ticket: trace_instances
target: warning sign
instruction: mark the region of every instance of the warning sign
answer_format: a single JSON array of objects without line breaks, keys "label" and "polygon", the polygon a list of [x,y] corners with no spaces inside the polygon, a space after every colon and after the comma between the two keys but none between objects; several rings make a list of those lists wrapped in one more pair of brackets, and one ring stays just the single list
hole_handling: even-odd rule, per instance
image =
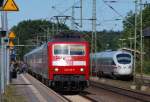
[{"label": "warning sign", "polygon": [[9,38],[12,39],[14,39],[16,37],[14,33],[15,32],[10,32],[9,34]]},{"label": "warning sign", "polygon": [[14,44],[11,40],[9,43],[10,48],[11,47],[15,46],[14,45]]},{"label": "warning sign", "polygon": [[15,0],[7,0],[4,6],[3,7],[3,11],[19,11],[19,9],[14,1]]}]

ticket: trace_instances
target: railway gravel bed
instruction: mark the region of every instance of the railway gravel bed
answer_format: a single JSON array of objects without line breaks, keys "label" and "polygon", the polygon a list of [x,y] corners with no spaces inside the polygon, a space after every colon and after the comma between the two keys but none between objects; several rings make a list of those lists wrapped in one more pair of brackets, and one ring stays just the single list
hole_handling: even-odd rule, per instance
[{"label": "railway gravel bed", "polygon": [[86,96],[94,99],[95,101],[96,102],[144,102],[136,99],[135,99],[122,95],[115,93],[111,91],[110,91],[97,87],[92,86],[90,87],[87,89],[86,89],[84,93],[86,93],[83,95],[87,95]]},{"label": "railway gravel bed", "polygon": [[65,98],[69,100],[69,102],[94,102],[92,100],[88,99],[77,94],[78,95],[64,95]]},{"label": "railway gravel bed", "polygon": [[[51,90],[50,88],[44,85],[40,82],[37,82],[34,78],[27,74],[28,75],[25,75],[27,79],[29,79],[30,82],[32,78],[33,85],[38,88],[42,95],[44,95],[43,97],[48,97],[43,94],[46,93],[48,93],[48,96],[49,95],[55,99],[55,98],[59,99],[56,101],[61,102],[143,102],[143,101],[145,102],[149,102],[150,99],[144,96],[144,97],[142,96],[138,96],[138,98],[132,97],[129,96],[127,92],[127,95],[121,94],[123,93],[119,90],[117,90],[117,92],[110,90],[108,90],[109,88],[107,87],[106,86],[107,90],[105,90],[105,88],[100,88],[101,83],[97,83],[96,81],[94,86],[92,82],[90,87],[81,92],[66,92],[68,93],[62,92],[64,93],[60,92],[55,92],[49,93],[49,91],[47,90]],[[139,97],[142,97],[142,99],[139,99]],[[107,85],[103,85],[101,86],[105,86]],[[110,88],[111,89],[112,89],[112,87]],[[133,93],[132,95],[134,96]],[[43,91],[40,91],[41,90]]]},{"label": "railway gravel bed", "polygon": [[86,93],[85,91],[78,92],[72,91],[74,92],[58,92],[59,94],[67,100],[69,101],[67,102],[98,102],[98,101],[90,97],[86,96],[85,92]]},{"label": "railway gravel bed", "polygon": [[[135,80],[137,81],[136,84],[137,85],[134,84],[133,83],[132,79],[131,81],[130,81],[119,79],[121,80],[117,79],[109,78],[105,78],[91,77],[90,80],[92,81],[101,83],[110,85],[121,88],[127,89],[131,89],[131,85],[132,87],[134,85],[137,87],[136,88],[135,90],[138,91],[143,92],[149,94],[150,94],[150,83],[144,83],[143,86],[140,82],[140,79]],[[141,90],[141,87],[143,87],[145,88]],[[144,82],[148,82],[148,79],[147,81],[145,80]]]},{"label": "railway gravel bed", "polygon": [[[116,81],[112,82],[110,85],[110,81],[106,81],[104,78],[102,82],[102,78],[101,80],[93,80],[91,83],[92,86],[100,88],[106,90],[119,94],[125,96],[132,98],[136,100],[147,102],[150,102],[150,94],[145,92],[136,91],[134,90],[129,90],[128,88],[122,87],[124,86],[128,86],[128,85],[127,81],[126,84],[122,86],[123,85],[120,85],[124,83],[119,84],[118,85]],[[130,81],[129,83],[131,83]],[[115,82],[115,85],[114,83]]]},{"label": "railway gravel bed", "polygon": [[[149,102],[150,98],[148,95],[149,98],[148,98],[144,96],[139,96],[135,95],[135,96],[131,93],[131,94],[126,93],[126,95],[125,92],[122,92],[121,91],[117,89],[116,92],[113,90],[109,90],[113,88],[112,87],[110,88],[106,87],[107,90],[105,90],[105,88],[100,89],[99,86],[100,88],[101,83],[95,83],[98,85],[93,85],[93,81],[91,84],[91,87],[87,88],[85,91],[77,93],[77,92],[62,93],[58,92],[55,93],[60,95],[59,96],[63,98],[65,101],[66,102],[144,102],[142,101],[147,102]],[[122,81],[125,83],[122,83],[123,82],[119,80],[116,82],[116,86],[118,81],[120,82],[126,86],[128,86],[128,83],[133,83],[129,81]],[[105,81],[108,82],[112,82],[105,79],[101,79],[100,81],[105,82]],[[106,86],[104,83],[102,86]],[[142,97],[140,100],[139,97]],[[39,84],[43,84],[41,83],[39,82]],[[134,96],[135,97],[132,97],[130,96]],[[47,89],[49,89],[48,86]],[[123,86],[122,84],[121,86]],[[125,93],[123,94],[121,93]]]},{"label": "railway gravel bed", "polygon": [[150,86],[150,76],[146,75],[143,75],[141,78],[141,75],[139,74],[136,75],[136,80],[141,81],[141,79],[142,77],[142,81],[145,83],[143,84]]},{"label": "railway gravel bed", "polygon": [[119,94],[106,90],[98,88],[99,87],[90,86],[90,87],[81,92],[77,93],[78,92],[70,92],[66,94],[67,93],[60,93],[62,96],[63,97],[67,100],[69,101],[67,102],[144,102],[136,99],[135,99],[125,96]]}]

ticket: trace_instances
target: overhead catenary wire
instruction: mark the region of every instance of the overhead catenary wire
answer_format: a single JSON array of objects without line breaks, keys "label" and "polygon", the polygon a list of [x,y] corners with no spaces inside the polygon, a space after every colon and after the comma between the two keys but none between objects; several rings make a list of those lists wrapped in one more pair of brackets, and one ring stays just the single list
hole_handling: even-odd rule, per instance
[{"label": "overhead catenary wire", "polygon": [[112,7],[111,5],[107,4],[105,0],[102,0],[104,3],[105,4],[117,14],[121,17],[124,18],[124,16],[120,14],[117,10]]},{"label": "overhead catenary wire", "polygon": [[[57,14],[57,16],[62,15],[64,16],[66,14],[64,13],[72,9],[72,5],[71,6],[67,8],[63,11],[60,11],[56,9],[56,6],[51,6],[60,13]],[[79,1],[78,1],[74,3],[72,4],[74,5],[75,5],[79,3]]]},{"label": "overhead catenary wire", "polygon": [[[105,2],[105,0],[102,0],[104,3],[106,5],[118,15],[122,18],[125,19],[125,17],[121,14],[114,8],[110,5]],[[128,23],[134,27],[134,23],[133,25],[130,21],[126,20],[127,22]],[[116,2],[117,2],[117,1],[116,0]]]},{"label": "overhead catenary wire", "polygon": [[[74,13],[72,12],[72,17],[70,16],[66,18],[63,17],[63,18],[61,17],[61,19],[60,18],[58,19],[58,16],[65,16],[66,17],[65,13],[71,9],[75,8],[76,6],[75,5],[77,5],[78,3],[81,3],[82,6],[82,1],[81,0],[76,2],[74,1],[73,5],[70,6],[70,7],[61,12],[61,11],[57,10],[56,7],[54,6],[51,7],[58,11],[57,12],[60,12],[56,16],[53,16],[53,18],[57,18],[57,19],[54,20],[57,20],[57,22],[59,22],[59,20],[61,20],[61,19],[65,19],[65,21],[68,20],[68,19],[72,21],[71,25],[72,25],[72,28],[76,28],[76,26],[73,25],[77,25],[77,26],[81,27],[82,24],[81,25],[78,25],[79,24],[74,21],[75,20],[75,17],[73,17],[73,14],[76,12],[74,11]],[[81,23],[83,22],[81,20],[82,18],[80,19]],[[82,15],[81,16],[82,17]],[[80,7],[81,8],[81,7]],[[72,10],[73,11],[73,10]],[[82,11],[82,10],[81,10]],[[82,12],[81,12],[82,13]],[[51,18],[52,18],[52,17]],[[74,27],[73,26],[74,26]]]}]

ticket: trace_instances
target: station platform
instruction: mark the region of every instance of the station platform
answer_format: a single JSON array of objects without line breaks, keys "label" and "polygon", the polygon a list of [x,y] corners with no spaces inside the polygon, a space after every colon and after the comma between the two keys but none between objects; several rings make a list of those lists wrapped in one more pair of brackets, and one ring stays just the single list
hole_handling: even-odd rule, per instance
[{"label": "station platform", "polygon": [[40,82],[28,74],[19,74],[17,78],[12,80],[12,83],[10,85],[15,88],[15,93],[12,94],[15,96],[19,96],[23,97],[23,100],[21,101],[19,102],[23,102],[22,101],[25,102],[66,102],[66,100],[64,99],[58,94],[46,86],[44,85]]}]

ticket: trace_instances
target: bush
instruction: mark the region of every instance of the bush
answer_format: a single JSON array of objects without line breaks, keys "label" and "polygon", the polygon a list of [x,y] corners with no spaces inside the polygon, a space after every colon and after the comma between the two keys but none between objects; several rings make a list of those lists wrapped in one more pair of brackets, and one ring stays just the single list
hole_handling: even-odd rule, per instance
[{"label": "bush", "polygon": [[146,74],[150,74],[150,61],[145,61],[143,64],[144,70],[145,75]]},{"label": "bush", "polygon": [[[144,61],[143,64],[143,73],[146,74],[150,74],[150,61]],[[136,73],[140,73],[141,71],[141,67],[140,63],[142,62],[138,61],[136,63]]]}]

